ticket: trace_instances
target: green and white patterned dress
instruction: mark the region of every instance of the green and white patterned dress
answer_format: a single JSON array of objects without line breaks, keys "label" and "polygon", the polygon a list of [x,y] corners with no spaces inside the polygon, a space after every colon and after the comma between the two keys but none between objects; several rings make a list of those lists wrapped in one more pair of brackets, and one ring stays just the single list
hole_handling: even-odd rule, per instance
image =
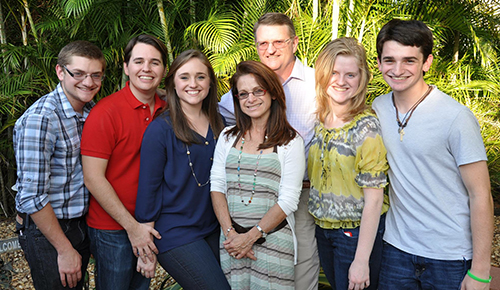
[{"label": "green and white patterned dress", "polygon": [[[258,223],[267,212],[277,203],[281,174],[281,166],[277,153],[263,154],[258,164],[254,198],[249,205],[248,202],[251,196],[254,180],[254,175],[258,154],[241,153],[240,170],[241,193],[238,184],[238,162],[239,150],[232,147],[226,161],[227,199],[229,212],[234,221],[244,227],[251,227]],[[246,258],[238,260],[230,256],[222,244],[225,240],[225,236],[221,233],[220,242],[221,266],[233,290],[242,289],[294,289],[294,246],[291,228],[287,224],[284,228],[267,236],[265,241],[262,245],[254,244],[252,248],[255,253],[256,261]]]}]

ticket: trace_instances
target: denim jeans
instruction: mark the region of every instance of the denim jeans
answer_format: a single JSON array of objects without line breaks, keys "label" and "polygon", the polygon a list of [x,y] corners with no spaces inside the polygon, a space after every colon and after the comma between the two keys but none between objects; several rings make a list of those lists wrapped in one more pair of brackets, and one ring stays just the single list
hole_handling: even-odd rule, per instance
[{"label": "denim jeans", "polygon": [[220,229],[213,233],[204,239],[187,244],[167,251],[158,255],[158,260],[164,269],[186,290],[219,290],[230,289],[228,282],[220,266],[219,245],[219,241]]},{"label": "denim jeans", "polygon": [[460,289],[462,281],[471,265],[471,260],[439,260],[427,258],[410,254],[400,250],[388,243],[384,243],[382,263],[382,269],[380,275],[380,289],[387,290],[393,290],[418,289],[422,290],[439,289]]},{"label": "denim jeans", "polygon": [[57,261],[58,255],[56,250],[36,226],[31,219],[27,217],[24,226],[20,225],[16,225],[21,231],[19,235],[19,241],[31,270],[31,274],[34,286],[38,290],[77,289],[82,289],[85,275],[90,255],[89,242],[86,223],[84,218],[64,220],[59,220],[59,223],[64,233],[74,247],[82,257],[82,264],[81,268],[82,274],[82,278],[75,288],[63,287],[61,281]]},{"label": "denim jeans", "polygon": [[[349,269],[354,259],[357,247],[359,234],[359,227],[352,229],[326,229],[316,226],[316,234],[320,263],[327,278],[333,289],[343,290],[348,289],[349,284],[348,275]],[[377,289],[380,269],[383,243],[382,239],[385,228],[385,214],[380,217],[379,225],[369,263],[370,271],[370,285],[367,289]]]},{"label": "denim jeans", "polygon": [[91,243],[90,248],[95,260],[95,281],[97,290],[147,290],[151,280],[144,277],[136,271],[137,259],[134,255],[128,236],[125,230],[101,230],[89,227],[89,234]]}]

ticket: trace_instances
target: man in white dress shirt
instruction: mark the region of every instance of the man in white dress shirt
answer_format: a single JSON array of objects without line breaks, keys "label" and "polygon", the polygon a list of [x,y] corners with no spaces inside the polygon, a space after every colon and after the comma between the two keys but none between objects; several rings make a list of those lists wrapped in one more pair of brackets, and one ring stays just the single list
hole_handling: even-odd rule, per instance
[{"label": "man in white dress shirt", "polygon": [[[287,118],[291,125],[297,130],[304,140],[307,158],[308,151],[313,134],[316,107],[314,69],[304,66],[295,56],[299,40],[295,33],[293,23],[288,16],[280,13],[267,13],[260,18],[254,26],[254,31],[256,46],[260,61],[275,71],[283,85],[286,97],[286,108]],[[309,183],[306,170],[304,178],[304,182],[298,209],[295,213],[296,224],[295,228],[298,244],[298,252],[297,263],[295,267],[295,289],[299,290],[314,289],[318,288],[319,262],[315,233],[315,225],[313,217],[308,213],[307,203],[309,196]],[[235,123],[233,99],[230,91],[222,96],[219,106],[220,111],[230,126]]]}]

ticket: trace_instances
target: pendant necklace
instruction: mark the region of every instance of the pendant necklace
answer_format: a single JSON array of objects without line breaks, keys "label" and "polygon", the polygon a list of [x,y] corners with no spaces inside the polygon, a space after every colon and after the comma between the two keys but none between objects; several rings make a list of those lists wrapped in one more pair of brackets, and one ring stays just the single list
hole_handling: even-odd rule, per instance
[{"label": "pendant necklace", "polygon": [[[197,178],[197,177],[194,171],[193,164],[190,157],[190,150],[187,144],[185,144],[186,148],[186,152],[190,168],[193,176],[198,186],[199,187],[203,187],[207,185],[210,181],[210,176],[208,179],[205,183],[201,184]],[[205,145],[207,145],[210,143],[207,141],[205,141]]]},{"label": "pendant necklace", "polygon": [[[242,152],[245,141],[244,135],[243,134],[238,159],[237,173],[238,179],[238,194],[240,195],[241,201],[245,206],[247,206],[252,202],[255,192],[256,183],[256,179],[257,175],[259,162],[261,158],[263,151],[263,149],[261,149],[257,159],[253,176],[253,184],[251,196],[247,203],[245,203],[245,202],[242,195],[241,194],[241,187],[240,171],[241,167],[240,164],[242,156]],[[265,139],[267,139],[267,135],[266,134]]]},{"label": "pendant necklace", "polygon": [[404,134],[404,128],[407,126],[408,122],[418,105],[429,95],[433,88],[432,86],[428,86],[428,88],[426,91],[422,96],[410,109],[404,116],[402,122],[401,120],[400,122],[398,109],[395,103],[394,96],[392,92],[392,101],[395,108],[396,114],[396,118],[398,125],[398,132],[400,136],[400,140],[402,143]]}]

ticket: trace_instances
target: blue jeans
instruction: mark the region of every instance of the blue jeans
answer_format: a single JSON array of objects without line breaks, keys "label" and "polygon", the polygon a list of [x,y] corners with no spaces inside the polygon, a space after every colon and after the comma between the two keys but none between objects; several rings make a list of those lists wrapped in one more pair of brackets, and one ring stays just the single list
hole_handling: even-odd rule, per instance
[{"label": "blue jeans", "polygon": [[[333,289],[344,290],[348,289],[349,284],[348,275],[349,269],[354,259],[357,247],[359,234],[359,227],[352,229],[326,229],[316,226],[316,234],[320,263],[327,278]],[[385,214],[380,217],[379,225],[369,263],[370,271],[370,285],[367,289],[377,289],[380,269],[383,243],[382,239],[385,228]]]},{"label": "blue jeans", "polygon": [[414,255],[404,252],[387,243],[384,242],[382,264],[382,269],[380,275],[380,289],[387,290],[392,290],[418,289],[422,290],[439,289],[460,289],[462,281],[471,265],[471,260],[437,260]]},{"label": "blue jeans", "polygon": [[180,246],[158,255],[158,260],[164,269],[186,290],[193,290],[197,289],[202,290],[219,290],[230,289],[228,282],[220,266],[219,245],[219,240],[220,230],[216,230],[204,239]]},{"label": "blue jeans", "polygon": [[36,226],[29,216],[25,221],[24,225],[16,224],[17,228],[21,230],[19,237],[19,241],[31,270],[31,274],[34,286],[37,290],[78,289],[82,289],[85,275],[90,255],[88,234],[85,218],[64,220],[59,220],[59,223],[64,233],[74,247],[82,257],[82,264],[81,268],[82,274],[82,278],[75,288],[63,287],[60,278],[57,260],[58,256],[57,251]]},{"label": "blue jeans", "polygon": [[137,259],[134,255],[129,239],[125,230],[101,230],[89,227],[89,234],[91,242],[90,248],[95,260],[95,281],[97,290],[147,290],[151,280],[144,277],[136,271]]}]

